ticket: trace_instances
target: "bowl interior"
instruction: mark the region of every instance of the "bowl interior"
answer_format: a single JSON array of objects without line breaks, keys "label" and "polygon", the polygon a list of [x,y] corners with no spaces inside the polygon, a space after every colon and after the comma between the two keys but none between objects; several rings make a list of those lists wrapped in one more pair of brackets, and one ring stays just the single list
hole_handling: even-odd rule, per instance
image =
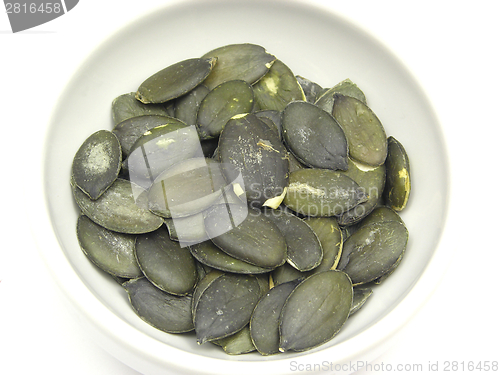
[{"label": "bowl interior", "polygon": [[[295,74],[304,76],[328,88],[347,78],[351,79],[365,92],[369,105],[381,120],[387,132],[403,143],[411,160],[412,192],[407,208],[401,214],[409,230],[410,238],[405,258],[394,274],[377,288],[365,307],[350,319],[334,339],[312,352],[326,352],[332,359],[336,354],[331,348],[339,348],[351,339],[366,334],[397,308],[401,301],[411,297],[412,289],[424,273],[435,252],[444,222],[448,186],[446,157],[439,125],[431,107],[419,86],[402,64],[386,49],[369,35],[334,14],[297,2],[267,1],[187,1],[162,8],[126,26],[98,47],[76,72],[58,102],[48,129],[44,159],[44,180],[45,196],[52,227],[71,272],[77,274],[77,280],[87,288],[95,303],[103,306],[127,329],[116,335],[127,341],[127,332],[132,331],[144,336],[149,345],[176,348],[185,353],[227,361],[270,362],[308,354],[290,354],[268,357],[253,354],[230,358],[217,348],[209,344],[198,346],[192,335],[170,335],[151,328],[137,317],[130,307],[126,294],[121,287],[91,264],[81,252],[76,238],[75,227],[78,212],[69,187],[70,169],[74,154],[84,140],[96,130],[112,128],[111,103],[114,98],[124,93],[135,91],[141,82],[153,73],[180,60],[200,56],[211,49],[227,44],[248,42],[261,45],[288,65]],[[366,336],[367,344],[374,344],[373,338]]]}]

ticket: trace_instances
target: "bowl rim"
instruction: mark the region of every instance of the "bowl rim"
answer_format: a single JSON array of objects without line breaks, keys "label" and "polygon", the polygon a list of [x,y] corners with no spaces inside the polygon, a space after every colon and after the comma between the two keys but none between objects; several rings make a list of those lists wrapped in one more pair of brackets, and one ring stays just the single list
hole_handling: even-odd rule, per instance
[{"label": "bowl rim", "polygon": [[[163,366],[188,373],[202,369],[208,374],[253,374],[257,372],[264,374],[278,374],[290,368],[290,360],[299,362],[305,357],[301,355],[291,358],[276,358],[264,361],[250,361],[240,357],[236,361],[208,357],[183,351],[174,347],[169,347],[169,355],[165,356],[165,344],[154,339],[114,315],[86,286],[82,279],[75,273],[71,264],[61,249],[50,218],[47,186],[45,182],[46,159],[47,151],[50,147],[49,133],[59,108],[60,100],[72,84],[75,74],[83,68],[95,53],[125,30],[149,17],[159,10],[180,6],[185,7],[204,2],[204,0],[174,0],[166,4],[160,5],[124,24],[101,41],[76,67],[60,93],[48,120],[43,140],[38,151],[41,156],[36,165],[35,188],[30,190],[29,203],[34,214],[29,216],[31,230],[42,259],[59,288],[78,314],[100,335],[101,347],[133,368],[137,360],[141,361],[143,366],[152,366],[158,369],[168,370]],[[323,363],[326,354],[334,349],[336,361],[346,363],[357,358],[361,354],[366,354],[381,343],[393,340],[401,329],[419,312],[437,288],[451,262],[450,249],[442,246],[443,235],[446,231],[450,196],[450,172],[448,152],[439,118],[425,91],[413,73],[393,51],[352,19],[336,13],[330,8],[303,0],[294,0],[285,2],[278,0],[265,0],[288,7],[304,7],[326,12],[328,16],[340,19],[354,27],[375,43],[400,64],[416,85],[439,126],[437,130],[443,148],[443,160],[446,173],[443,177],[446,194],[444,198],[442,218],[443,228],[438,237],[435,250],[418,280],[412,287],[411,291],[388,313],[377,322],[359,334],[344,341],[335,347],[315,352],[306,352],[308,363]],[[124,348],[131,360],[124,360],[123,355],[118,355]],[[137,351],[140,347],[148,347],[149,352]],[[216,0],[220,3],[227,3],[227,0]],[[238,0],[233,3],[246,3],[242,0]]]}]

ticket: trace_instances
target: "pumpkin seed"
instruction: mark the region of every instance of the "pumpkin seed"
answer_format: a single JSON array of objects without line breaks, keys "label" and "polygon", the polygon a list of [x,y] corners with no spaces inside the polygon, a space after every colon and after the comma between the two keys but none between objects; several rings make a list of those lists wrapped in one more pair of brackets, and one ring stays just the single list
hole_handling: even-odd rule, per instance
[{"label": "pumpkin seed", "polygon": [[73,187],[73,191],[74,197],[78,205],[84,214],[96,223],[110,230],[122,233],[137,234],[150,232],[159,228],[163,223],[162,219],[148,210],[145,192],[142,188],[126,180],[118,179],[102,195],[98,200],[92,200],[78,188]]},{"label": "pumpkin seed", "polygon": [[384,196],[386,204],[396,211],[401,211],[406,207],[411,189],[410,174],[410,166],[408,156],[402,144],[393,137],[391,135],[388,139],[388,153],[386,161],[387,174],[386,189],[384,192]]},{"label": "pumpkin seed", "polygon": [[180,243],[182,248],[191,244],[203,242],[208,239],[208,237],[205,230],[203,213],[198,213],[196,214],[184,217],[179,217],[174,219],[170,218],[165,218],[165,223],[171,239]]},{"label": "pumpkin seed", "polygon": [[206,274],[205,276],[200,279],[194,290],[193,294],[192,303],[192,307],[193,319],[199,299],[203,293],[213,281],[224,274],[223,272],[214,269]]},{"label": "pumpkin seed", "polygon": [[369,214],[376,207],[381,196],[384,190],[386,175],[386,169],[384,165],[373,168],[374,167],[367,167],[349,159],[347,171],[341,172],[353,179],[365,192],[368,198],[366,202],[361,203],[355,207],[344,213],[339,218],[339,225],[351,225],[358,222]]},{"label": "pumpkin seed", "polygon": [[283,210],[276,210],[266,209],[262,211],[264,215],[277,225],[284,237],[287,245],[287,262],[295,268],[303,272],[311,270],[317,267],[321,262],[323,258],[323,250],[320,241],[315,233],[305,221]]},{"label": "pumpkin seed", "polygon": [[368,287],[354,287],[353,290],[353,301],[349,314],[349,316],[353,315],[355,312],[359,311],[373,293],[372,289]]},{"label": "pumpkin seed", "polygon": [[224,252],[211,241],[206,241],[189,246],[191,253],[198,261],[211,267],[222,271],[235,273],[248,274],[253,274],[266,273],[270,271],[268,268],[259,267],[237,259],[230,256]]},{"label": "pumpkin seed", "polygon": [[242,329],[249,323],[252,312],[260,297],[260,289],[259,284],[253,276],[230,274],[224,274],[211,282],[201,295],[196,306],[194,318],[194,322],[197,340],[199,344],[214,340],[221,339],[231,335]]},{"label": "pumpkin seed", "polygon": [[198,278],[195,261],[188,249],[184,249],[180,247],[179,243],[170,239],[167,228],[163,227],[153,232],[138,237],[135,250],[138,263],[142,271],[149,281],[162,290],[171,294],[178,295],[185,295],[189,293],[193,290]]},{"label": "pumpkin seed", "polygon": [[123,278],[136,278],[143,275],[139,267],[134,252],[136,235],[124,234],[110,231],[96,224],[84,215],[80,215],[77,222],[77,235],[80,246],[87,257],[96,265],[101,269],[115,276]]},{"label": "pumpkin seed", "polygon": [[286,260],[286,253],[287,249],[285,239],[279,229],[271,220],[260,214],[260,212],[242,205],[218,205],[212,207],[205,212],[205,223],[206,231],[213,243],[230,256],[248,263],[264,268],[274,268],[283,264]]},{"label": "pumpkin seed", "polygon": [[404,224],[403,220],[397,212],[390,208],[385,206],[381,206],[373,210],[359,225],[362,226],[370,225],[370,224],[383,222],[390,221],[395,221]]},{"label": "pumpkin seed", "polygon": [[121,167],[122,155],[120,144],[117,138],[112,132],[105,130],[100,130],[90,135],[80,147],[74,157],[72,165],[72,174],[75,184],[87,195],[92,199],[98,199],[112,184],[118,176]]},{"label": "pumpkin seed", "polygon": [[363,92],[359,89],[357,85],[353,83],[350,79],[346,79],[333,87],[327,90],[320,95],[315,102],[316,105],[326,111],[332,113],[334,101],[334,95],[339,94],[347,96],[352,97],[366,104],[366,98]]},{"label": "pumpkin seed", "polygon": [[152,185],[148,193],[149,209],[154,213],[163,217],[176,219],[177,218],[189,216],[201,212],[215,202],[222,195],[222,190],[226,184],[219,163],[211,159],[205,158],[192,158],[181,162],[166,170],[158,176]]},{"label": "pumpkin seed", "polygon": [[328,216],[339,215],[367,199],[364,193],[357,183],[348,177],[335,171],[324,169],[303,169],[291,173],[289,179],[289,184],[284,201],[285,205],[294,211],[309,216]]},{"label": "pumpkin seed", "polygon": [[205,79],[204,83],[210,90],[225,82],[231,80],[243,80],[251,84],[255,83],[265,75],[276,59],[276,57],[268,53],[263,47],[253,44],[243,43],[245,44],[232,44],[217,48],[209,52],[201,57],[208,58],[212,57],[217,58],[217,63],[209,76]]},{"label": "pumpkin seed", "polygon": [[177,163],[184,160],[197,157],[202,157],[203,155],[197,131],[195,126],[187,126],[182,122],[175,120],[176,122],[163,125],[151,129],[142,135],[134,144],[127,159],[127,163],[130,176],[130,179],[144,188],[148,189],[156,178],[163,172]]},{"label": "pumpkin seed", "polygon": [[252,205],[261,206],[267,200],[281,195],[288,184],[288,162],[286,156],[286,150],[275,132],[270,129],[259,119],[253,114],[237,116],[228,121],[221,134],[219,141],[219,153],[224,175],[228,181],[232,181],[241,175],[244,183],[247,200]]},{"label": "pumpkin seed", "polygon": [[165,116],[169,115],[167,109],[164,104],[144,104],[135,98],[135,92],[124,94],[115,98],[112,103],[112,112],[113,124],[116,125],[130,118],[146,115],[154,115]]},{"label": "pumpkin seed", "polygon": [[296,351],[304,351],[318,346],[332,339],[339,331],[347,319],[352,305],[353,291],[351,280],[344,272],[331,270],[312,275],[299,284],[291,293],[282,308],[280,320],[280,340],[279,351],[284,352],[289,350]]},{"label": "pumpkin seed", "polygon": [[185,124],[181,123],[176,119],[163,115],[143,115],[127,119],[119,123],[114,127],[113,132],[117,137],[120,143],[124,157],[128,156],[134,144],[143,134],[152,129],[162,125],[172,124],[170,126],[171,130],[175,130],[186,126]]},{"label": "pumpkin seed", "polygon": [[260,354],[265,355],[269,355],[279,353],[279,345],[280,341],[279,326],[281,311],[286,300],[291,293],[301,281],[295,280],[289,282],[283,283],[269,290],[258,302],[252,314],[250,321],[250,335],[254,345]]},{"label": "pumpkin seed", "polygon": [[336,170],[339,169],[346,170],[348,166],[347,161],[348,147],[346,137],[342,129],[334,118],[328,113],[311,103],[296,101],[287,105],[283,112],[283,132],[284,140],[291,152],[303,163],[311,167],[324,168]]},{"label": "pumpkin seed", "polygon": [[205,139],[218,136],[229,119],[236,115],[244,113],[248,113],[252,110],[254,97],[252,87],[246,82],[242,80],[231,80],[221,84],[209,92],[200,104],[197,119],[198,130],[202,138]]},{"label": "pumpkin seed", "polygon": [[314,103],[319,93],[323,90],[321,86],[318,84],[308,79],[298,75],[297,74],[296,78],[302,89],[306,98],[306,101],[310,103]]},{"label": "pumpkin seed", "polygon": [[401,223],[394,221],[386,221],[363,226],[357,230],[354,234],[345,241],[342,256],[338,268],[347,273],[351,279],[354,285],[363,284],[373,281],[388,272],[405,250],[408,239],[408,232],[405,226]]},{"label": "pumpkin seed", "polygon": [[256,103],[261,110],[274,110],[281,111],[285,108],[287,104],[295,100],[301,100],[305,102],[306,98],[302,88],[290,68],[281,61],[277,59],[266,74],[253,86]]},{"label": "pumpkin seed", "polygon": [[373,166],[377,166],[384,163],[387,155],[387,140],[385,131],[380,121],[371,109],[364,103],[354,98],[338,94],[334,94],[334,103],[332,113],[334,117],[343,129],[349,145],[349,154],[351,158],[361,163]]},{"label": "pumpkin seed", "polygon": [[139,87],[136,94],[136,98],[143,103],[163,103],[181,96],[187,93],[203,82],[210,73],[218,60],[215,58],[194,58],[182,61],[169,66],[151,76],[142,83]]},{"label": "pumpkin seed", "polygon": [[280,285],[284,283],[299,279],[304,279],[307,275],[307,273],[302,272],[293,267],[288,263],[286,263],[278,267],[272,271],[271,275],[272,281],[272,285],[275,286]]},{"label": "pumpkin seed", "polygon": [[180,333],[192,331],[194,327],[192,319],[191,308],[192,296],[175,296],[162,291],[149,282],[146,278],[142,277],[143,278],[133,279],[123,284],[123,286],[128,294],[132,307],[139,317],[150,325],[165,332],[172,333]]},{"label": "pumpkin seed", "polygon": [[287,155],[289,163],[289,173],[291,173],[300,169],[309,168],[303,164],[291,153],[287,153]]},{"label": "pumpkin seed", "polygon": [[[281,116],[281,112],[274,110],[261,110],[254,112],[254,113],[257,117],[263,121],[274,130],[278,132],[279,137],[281,138],[282,131]],[[272,125],[269,121],[265,122],[266,119],[272,121]]]},{"label": "pumpkin seed", "polygon": [[328,218],[306,218],[305,221],[312,229],[317,236],[321,244],[323,251],[323,258],[321,263],[311,272],[315,273],[329,270],[337,267],[342,251],[343,244],[342,233],[336,219],[334,218]]},{"label": "pumpkin seed", "polygon": [[201,84],[196,87],[183,96],[179,98],[175,101],[175,106],[174,117],[180,120],[189,125],[196,125],[197,121],[197,117],[200,104],[209,92],[210,91],[205,85]]},{"label": "pumpkin seed", "polygon": [[248,325],[241,330],[232,335],[222,339],[211,341],[215,344],[221,346],[226,353],[230,355],[237,355],[244,354],[252,352],[256,350],[250,336],[250,330]]}]

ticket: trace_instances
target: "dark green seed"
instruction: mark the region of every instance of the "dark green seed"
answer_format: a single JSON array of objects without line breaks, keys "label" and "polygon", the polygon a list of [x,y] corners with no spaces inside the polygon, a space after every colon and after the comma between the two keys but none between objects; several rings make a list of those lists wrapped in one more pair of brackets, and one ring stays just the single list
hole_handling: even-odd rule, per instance
[{"label": "dark green seed", "polygon": [[255,307],[250,322],[250,332],[251,338],[257,350],[263,355],[269,355],[278,353],[280,340],[279,326],[281,311],[286,300],[290,294],[301,281],[295,280],[278,285],[268,291],[259,301]]},{"label": "dark green seed", "polygon": [[281,111],[291,102],[297,100],[305,101],[306,99],[305,95],[293,72],[281,60],[276,60],[273,64],[268,73],[254,85],[254,92],[256,104],[260,110],[274,110]]},{"label": "dark green seed", "polygon": [[92,200],[77,187],[73,187],[73,194],[78,205],[84,214],[96,223],[110,230],[123,233],[137,234],[151,232],[163,225],[163,220],[159,217],[151,213],[147,208],[147,203],[145,193],[143,189],[127,180],[117,179],[110,188],[106,190],[102,196],[96,200]]},{"label": "dark green seed", "polygon": [[307,102],[312,103],[314,103],[319,94],[323,91],[322,87],[318,84],[308,79],[301,76],[296,76],[296,78],[302,89],[305,95]]},{"label": "dark green seed", "polygon": [[183,96],[179,98],[175,101],[175,107],[174,116],[185,123],[189,125],[196,125],[197,121],[197,117],[200,104],[209,92],[210,91],[205,85],[201,84]]},{"label": "dark green seed", "polygon": [[135,98],[135,92],[124,94],[115,98],[112,103],[112,112],[113,124],[116,125],[130,118],[147,115],[169,116],[167,108],[164,104],[144,104]]},{"label": "dark green seed", "polygon": [[322,246],[323,252],[323,259],[319,266],[312,271],[314,273],[325,271],[336,268],[341,256],[343,244],[342,233],[336,219],[334,218],[306,218],[305,222],[310,226],[317,236]]},{"label": "dark green seed", "polygon": [[194,319],[195,329],[198,343],[202,344],[208,341],[221,339],[229,336],[241,330],[249,323],[252,312],[260,297],[260,289],[258,281],[253,276],[225,274],[212,281],[200,296],[197,304]]},{"label": "dark green seed", "polygon": [[330,113],[332,113],[334,102],[334,95],[339,94],[352,97],[366,104],[366,99],[364,94],[350,79],[346,79],[338,84],[322,93],[316,100],[315,103],[317,106]]},{"label": "dark green seed", "polygon": [[136,259],[134,251],[136,235],[124,234],[110,231],[96,224],[84,215],[80,215],[77,222],[77,235],[79,243],[83,251],[91,261],[104,271],[121,278],[135,278],[143,276]]},{"label": "dark green seed", "polygon": [[377,166],[384,163],[387,155],[387,140],[385,131],[380,121],[371,109],[362,102],[354,98],[338,94],[335,94],[332,114],[344,131],[349,147],[349,154],[352,158],[361,163],[373,166]]},{"label": "dark green seed", "polygon": [[361,309],[364,305],[368,299],[373,293],[372,289],[367,287],[354,287],[353,290],[353,301],[349,316],[353,315],[353,314]]},{"label": "dark green seed", "polygon": [[282,308],[280,322],[280,343],[279,348],[280,352],[290,351],[304,351],[318,346],[332,339],[339,331],[347,319],[352,305],[353,291],[350,279],[344,272],[331,270],[315,274],[307,278],[292,291]]},{"label": "dark green seed", "polygon": [[122,157],[122,152],[120,144],[117,137],[111,132],[106,130],[101,130],[92,134],[81,146],[75,155],[72,165],[72,176],[76,185],[87,195],[92,199],[98,199],[112,184],[118,176],[121,167]]},{"label": "dark green seed", "polygon": [[205,224],[207,233],[214,243],[226,253],[233,257],[248,263],[264,268],[274,268],[283,264],[286,260],[286,244],[285,239],[277,226],[269,219],[262,215],[257,211],[242,205],[217,205],[207,210],[205,218]]},{"label": "dark green seed", "polygon": [[311,103],[298,101],[290,103],[284,110],[282,120],[283,126],[283,134],[284,140],[291,152],[303,163],[311,167],[346,170],[348,149],[346,137],[342,129],[337,122],[330,114]]},{"label": "dark green seed", "polygon": [[272,130],[253,114],[249,114],[235,117],[227,123],[220,137],[219,144],[219,153],[225,177],[229,181],[235,181],[241,174],[247,199],[252,205],[261,206],[268,200],[281,195],[288,184],[288,161],[286,155],[286,150],[276,133]]},{"label": "dark green seed", "polygon": [[156,231],[139,237],[136,242],[136,254],[137,260],[141,269],[150,282],[160,289],[171,294],[180,295],[186,295],[192,291],[198,279],[195,261],[187,248],[181,248],[178,242],[172,241],[169,237],[167,229],[164,226]]},{"label": "dark green seed", "polygon": [[290,174],[289,184],[284,201],[285,205],[294,211],[307,216],[328,216],[339,215],[367,199],[359,185],[350,178],[335,171],[324,169],[301,169]]},{"label": "dark green seed", "polygon": [[210,138],[219,136],[226,123],[234,116],[239,114],[248,113],[252,110],[254,97],[252,87],[246,82],[242,80],[231,80],[223,83],[209,92],[200,104],[197,119],[198,130],[202,138]]},{"label": "dark green seed", "polygon": [[217,48],[205,54],[202,58],[208,58],[213,57],[217,58],[217,63],[209,76],[205,79],[204,83],[210,90],[224,82],[231,80],[243,80],[251,84],[255,83],[268,72],[276,58],[267,52],[263,47],[253,44],[246,44],[233,44]]},{"label": "dark green seed", "polygon": [[323,258],[323,250],[320,241],[315,233],[305,221],[283,210],[278,210],[266,209],[261,212],[274,222],[284,236],[287,246],[287,262],[295,268],[302,272],[308,271],[317,267],[321,262]]},{"label": "dark green seed", "polygon": [[250,334],[249,326],[245,326],[243,329],[228,337],[219,340],[211,341],[215,344],[221,346],[225,353],[231,355],[237,355],[244,354],[252,352],[256,350],[254,345],[251,339]]},{"label": "dark green seed", "polygon": [[136,99],[144,103],[163,103],[181,96],[187,93],[204,81],[212,70],[217,61],[217,58],[193,58],[176,63],[156,73],[144,81],[137,90]]},{"label": "dark green seed", "polygon": [[181,123],[176,119],[163,115],[143,115],[124,120],[114,127],[113,132],[117,137],[121,144],[124,157],[127,157],[130,153],[135,142],[145,133],[157,127],[168,124],[171,131],[176,130],[187,126],[183,123]]},{"label": "dark green seed", "polygon": [[195,288],[193,293],[192,304],[192,311],[194,316],[199,299],[204,292],[213,281],[224,274],[224,273],[218,270],[212,270],[203,276],[199,281]]},{"label": "dark green seed", "polygon": [[363,226],[345,241],[342,256],[339,264],[339,268],[348,274],[352,281],[355,285],[368,283],[380,277],[390,271],[393,266],[398,260],[405,250],[408,239],[408,232],[406,228],[403,224],[396,221],[386,221]]},{"label": "dark green seed", "polygon": [[175,296],[162,291],[149,282],[146,278],[142,277],[143,278],[133,279],[123,284],[123,286],[129,295],[129,299],[134,310],[140,318],[152,326],[165,332],[172,333],[180,333],[192,331],[194,327],[192,319],[191,306],[192,300],[192,296]]},{"label": "dark green seed", "polygon": [[388,138],[388,153],[386,162],[387,174],[386,188],[384,192],[385,203],[396,211],[402,211],[406,206],[410,193],[411,187],[409,158],[404,148],[401,143],[392,136]]}]

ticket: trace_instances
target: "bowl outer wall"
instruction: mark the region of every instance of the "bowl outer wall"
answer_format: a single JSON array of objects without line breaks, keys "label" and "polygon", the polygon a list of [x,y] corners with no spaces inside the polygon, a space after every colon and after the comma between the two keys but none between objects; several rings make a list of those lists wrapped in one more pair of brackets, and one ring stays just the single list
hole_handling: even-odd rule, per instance
[{"label": "bowl outer wall", "polygon": [[[41,251],[55,279],[80,315],[87,320],[104,348],[121,360],[142,373],[192,373],[243,374],[250,373],[273,374],[290,373],[290,360],[320,363],[324,360],[341,363],[362,359],[368,360],[381,353],[397,331],[406,324],[428,298],[445,269],[447,249],[437,248],[447,209],[449,185],[446,151],[436,116],[424,93],[411,75],[389,51],[368,35],[328,10],[309,6],[305,2],[255,1],[251,3],[236,1],[188,1],[161,8],[128,25],[103,43],[80,67],[64,91],[51,119],[44,146],[36,205],[39,215],[34,229]],[[413,191],[407,211],[402,215],[410,231],[411,240],[407,257],[417,259],[418,267],[409,270],[410,264],[405,264],[389,279],[378,302],[372,296],[376,318],[368,321],[360,332],[354,331],[341,337],[342,341],[334,346],[292,356],[278,356],[248,360],[244,357],[218,358],[195,354],[166,345],[160,340],[148,336],[142,325],[129,322],[112,310],[87,277],[87,272],[98,273],[81,254],[73,255],[74,246],[67,247],[69,235],[74,237],[76,209],[70,215],[69,172],[72,156],[81,143],[91,132],[110,126],[110,102],[115,96],[134,90],[145,76],[171,63],[201,54],[220,45],[239,42],[253,42],[264,46],[290,66],[295,73],[304,75],[328,87],[349,76],[365,91],[370,105],[380,117],[389,133],[403,142],[412,160]],[[165,50],[158,50],[158,58],[145,60],[133,53],[130,46],[119,42],[134,40],[136,48],[139,37],[133,33],[144,33],[164,16],[173,22],[172,30],[177,30],[175,20],[187,22],[186,11],[194,9],[189,18],[201,20],[225,14],[228,18],[210,34],[190,29],[181,41],[172,41]],[[265,33],[246,33],[242,25],[249,25],[258,14],[263,21],[269,21],[269,14],[279,14],[285,19],[324,33],[312,32],[314,37],[305,36],[302,29],[282,31],[278,27],[285,28],[286,22],[277,20]],[[332,59],[331,70],[319,57],[317,43],[334,46],[344,58]],[[95,108],[90,121],[66,125],[67,120],[86,115],[88,108]],[[80,104],[73,113],[69,98],[79,95]],[[412,256],[421,248],[425,248],[425,259]],[[141,74],[129,73],[130,66],[141,66]],[[96,68],[101,59],[107,60],[107,65]],[[435,180],[436,186],[430,186],[425,177]],[[325,30],[336,32],[332,41]],[[431,152],[426,154],[420,150],[424,144]],[[185,39],[197,41],[186,47]],[[422,238],[421,232],[426,229],[428,238]],[[408,116],[420,110],[420,117]],[[63,132],[61,126],[75,126]],[[388,106],[397,99],[398,107]],[[105,89],[111,81],[113,91]],[[422,128],[418,134],[415,129],[420,123]],[[388,304],[382,309],[374,304]],[[365,317],[368,310],[357,313]],[[245,15],[242,19],[228,16]],[[426,174],[422,172],[422,166],[427,167]],[[404,279],[404,286],[396,287]],[[126,60],[115,60],[116,55]],[[398,127],[398,123],[405,123],[403,128]],[[326,58],[332,57],[330,52],[325,54]],[[343,59],[352,63],[342,64]],[[411,97],[412,103],[404,102]],[[392,290],[398,295],[391,297]]]}]

